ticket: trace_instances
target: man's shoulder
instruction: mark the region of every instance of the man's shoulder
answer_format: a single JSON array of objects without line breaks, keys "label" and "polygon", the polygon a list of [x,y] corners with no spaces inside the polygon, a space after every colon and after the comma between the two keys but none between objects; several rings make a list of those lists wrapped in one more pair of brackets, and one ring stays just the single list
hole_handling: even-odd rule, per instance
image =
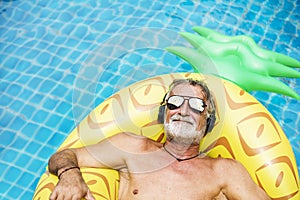
[{"label": "man's shoulder", "polygon": [[238,161],[232,158],[225,158],[220,157],[216,158],[212,158],[213,161],[214,159],[214,163],[215,167],[223,169],[221,168],[229,168],[233,169],[242,167],[241,163]]},{"label": "man's shoulder", "polygon": [[240,162],[234,159],[230,158],[226,158],[218,157],[219,158],[203,157],[205,158],[201,158],[198,160],[204,163],[213,169],[217,172],[221,172],[238,169],[243,168],[244,168]]},{"label": "man's shoulder", "polygon": [[134,151],[145,151],[149,149],[157,148],[158,145],[159,147],[159,143],[148,138],[144,136],[139,135],[132,133],[126,132],[122,132],[110,138],[115,144],[119,143],[123,144],[120,146],[124,146],[124,145],[128,148],[132,149]]},{"label": "man's shoulder", "polygon": [[216,174],[220,175],[219,176],[224,178],[225,177],[238,176],[242,176],[247,174],[247,171],[245,167],[237,160],[230,158],[211,158],[212,166]]},{"label": "man's shoulder", "polygon": [[108,140],[115,141],[119,141],[119,140],[123,142],[133,142],[131,143],[138,142],[142,142],[147,139],[145,136],[138,135],[133,133],[127,132],[122,132],[117,134],[116,134],[108,138]]}]

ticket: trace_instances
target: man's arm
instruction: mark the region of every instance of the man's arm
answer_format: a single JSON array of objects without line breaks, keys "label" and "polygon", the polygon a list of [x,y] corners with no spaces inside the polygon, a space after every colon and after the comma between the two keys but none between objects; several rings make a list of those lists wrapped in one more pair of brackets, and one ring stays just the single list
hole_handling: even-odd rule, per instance
[{"label": "man's arm", "polygon": [[253,199],[266,200],[270,200],[270,198],[262,188],[261,188],[257,185],[255,183],[248,172],[242,164],[235,160],[229,159],[223,159],[219,164],[218,170],[220,170],[219,172],[221,180],[223,180],[223,188],[222,192],[230,199]]},{"label": "man's arm", "polygon": [[80,199],[84,197],[89,200],[93,200],[94,198],[88,188],[88,187],[84,181],[80,171],[77,159],[76,153],[76,149],[68,149],[58,152],[51,157],[48,164],[49,172],[59,177],[59,181],[57,185],[54,189],[50,197],[50,200],[61,199],[71,199],[73,198]]},{"label": "man's arm", "polygon": [[79,167],[91,167],[104,168],[117,169],[126,168],[126,163],[128,152],[135,152],[135,149],[131,149],[140,145],[133,145],[139,143],[140,143],[140,139],[136,139],[139,137],[129,134],[121,133],[104,140],[97,144],[75,149],[68,149],[55,153],[50,159],[48,164],[50,173],[57,175],[60,179],[57,185],[52,193],[50,198],[51,200],[60,199],[71,199],[74,197],[92,199],[91,194],[87,186],[82,177]]},{"label": "man's arm", "polygon": [[72,167],[78,167],[78,163],[77,159],[76,154],[73,149],[68,149],[58,152],[51,156],[48,163],[49,172],[57,176],[59,176],[63,170],[65,170]]}]

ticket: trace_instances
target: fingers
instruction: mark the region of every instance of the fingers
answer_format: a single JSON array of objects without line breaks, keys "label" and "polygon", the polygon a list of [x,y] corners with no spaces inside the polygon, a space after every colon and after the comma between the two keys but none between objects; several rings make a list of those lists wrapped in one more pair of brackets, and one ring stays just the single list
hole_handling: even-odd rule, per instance
[{"label": "fingers", "polygon": [[86,195],[85,198],[87,200],[95,200],[95,199],[90,190],[88,190]]},{"label": "fingers", "polygon": [[72,194],[70,193],[72,192],[65,193],[68,195],[64,195],[63,191],[61,189],[60,191],[58,187],[55,187],[49,198],[49,200],[80,200],[84,195],[85,194],[85,197],[83,197],[87,200],[95,200],[95,197],[94,197],[89,189],[88,188],[86,193],[77,192]]},{"label": "fingers", "polygon": [[63,200],[67,198],[64,198],[63,194],[59,193],[56,188],[55,188],[51,194],[49,198],[49,200]]},{"label": "fingers", "polygon": [[79,195],[75,195],[69,198],[71,200],[82,200],[80,199],[84,198]]},{"label": "fingers", "polygon": [[55,187],[49,198],[49,200],[56,200],[57,198],[58,193],[57,192]]}]

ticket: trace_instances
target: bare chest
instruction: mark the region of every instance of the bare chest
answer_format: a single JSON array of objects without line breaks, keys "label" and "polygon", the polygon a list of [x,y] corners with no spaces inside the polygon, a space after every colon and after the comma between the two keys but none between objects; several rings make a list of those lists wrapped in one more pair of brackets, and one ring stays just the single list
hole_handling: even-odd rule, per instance
[{"label": "bare chest", "polygon": [[220,192],[220,188],[218,185],[218,180],[214,178],[214,173],[210,168],[196,167],[190,164],[174,163],[163,168],[156,170],[143,173],[121,173],[119,199],[141,199],[145,200],[150,199],[176,199],[211,200],[218,196]]}]

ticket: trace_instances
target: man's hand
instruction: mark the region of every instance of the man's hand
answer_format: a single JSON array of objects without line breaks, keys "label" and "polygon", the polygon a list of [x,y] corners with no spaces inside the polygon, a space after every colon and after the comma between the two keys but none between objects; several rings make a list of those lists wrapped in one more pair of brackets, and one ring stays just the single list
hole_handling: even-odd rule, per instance
[{"label": "man's hand", "polygon": [[50,197],[50,200],[81,200],[83,197],[87,200],[95,200],[87,185],[83,179],[81,174],[79,170],[78,169],[74,169],[66,172],[61,176],[61,178],[56,186],[53,191]]}]

